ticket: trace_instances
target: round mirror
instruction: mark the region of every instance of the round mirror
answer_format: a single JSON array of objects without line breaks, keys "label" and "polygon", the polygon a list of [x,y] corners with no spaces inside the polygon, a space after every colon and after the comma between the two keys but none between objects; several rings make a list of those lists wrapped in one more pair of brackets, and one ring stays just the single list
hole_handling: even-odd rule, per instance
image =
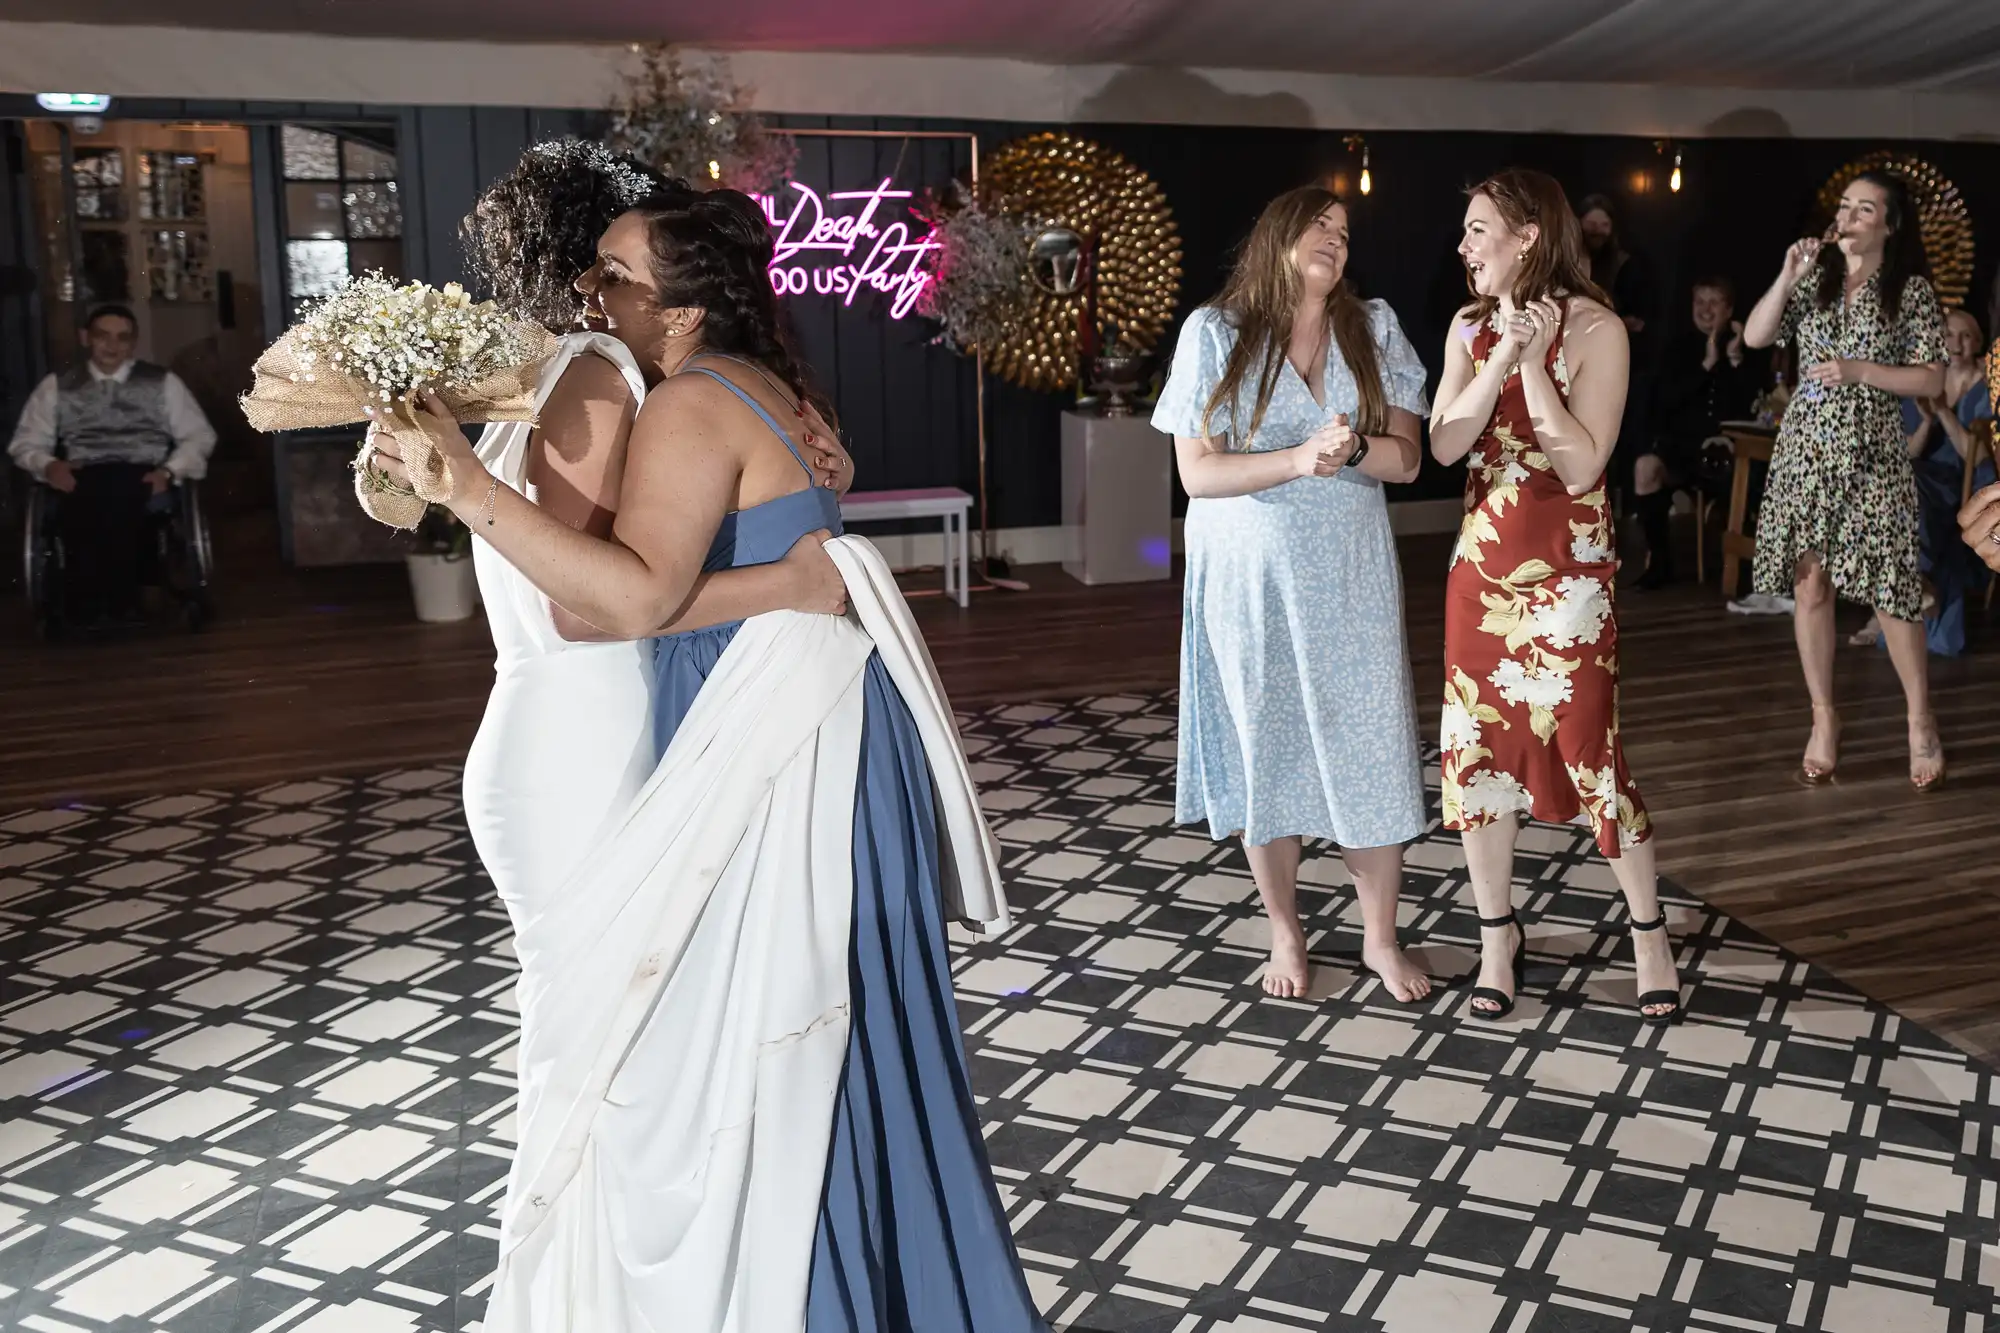
[{"label": "round mirror", "polygon": [[1084,240],[1076,231],[1063,228],[1045,230],[1036,237],[1030,248],[1030,270],[1036,284],[1053,295],[1066,296],[1075,294],[1080,289],[1084,254]]}]

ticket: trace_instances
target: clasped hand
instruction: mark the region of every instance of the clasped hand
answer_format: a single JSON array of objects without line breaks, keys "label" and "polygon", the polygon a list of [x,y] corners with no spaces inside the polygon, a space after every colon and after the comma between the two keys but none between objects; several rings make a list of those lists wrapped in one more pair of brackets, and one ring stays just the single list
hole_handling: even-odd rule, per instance
[{"label": "clasped hand", "polygon": [[1957,516],[1964,540],[1980,560],[1996,573],[2000,573],[2000,484],[1990,485],[1975,493]]},{"label": "clasped hand", "polygon": [[1508,360],[1538,366],[1546,359],[1562,316],[1561,306],[1555,300],[1544,298],[1533,301],[1504,319],[1499,347],[1502,356]]},{"label": "clasped hand", "polygon": [[[455,509],[474,495],[481,480],[489,476],[454,417],[435,393],[426,389],[418,396],[412,416],[445,460],[450,491],[445,506]],[[408,489],[412,483],[399,442],[376,421],[369,424],[368,440],[372,447],[369,466],[396,484]]]},{"label": "clasped hand", "polygon": [[1303,443],[1292,450],[1298,476],[1332,477],[1342,471],[1355,450],[1357,441],[1347,413],[1336,413],[1331,422],[1320,427]]}]

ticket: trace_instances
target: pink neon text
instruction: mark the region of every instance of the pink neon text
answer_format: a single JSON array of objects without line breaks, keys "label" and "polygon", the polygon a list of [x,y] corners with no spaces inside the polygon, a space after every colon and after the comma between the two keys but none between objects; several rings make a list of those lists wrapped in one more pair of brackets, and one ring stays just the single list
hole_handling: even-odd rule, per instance
[{"label": "pink neon text", "polygon": [[772,195],[755,195],[776,233],[770,281],[780,296],[812,294],[837,296],[848,306],[867,287],[890,298],[890,316],[899,320],[910,313],[931,277],[920,265],[923,254],[938,247],[928,230],[914,236],[907,204],[896,209],[906,216],[889,222],[883,218],[887,201],[912,199],[912,192],[891,190],[892,180],[886,177],[872,190],[833,192],[824,196],[801,182],[790,182],[788,206]]}]

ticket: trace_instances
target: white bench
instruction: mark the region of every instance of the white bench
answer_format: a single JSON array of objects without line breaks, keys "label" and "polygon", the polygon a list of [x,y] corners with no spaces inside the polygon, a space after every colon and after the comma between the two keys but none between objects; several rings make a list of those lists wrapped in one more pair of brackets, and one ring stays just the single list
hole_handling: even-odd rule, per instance
[{"label": "white bench", "polygon": [[963,607],[969,605],[969,542],[966,522],[974,498],[962,489],[943,487],[871,492],[853,492],[844,497],[839,505],[843,524],[919,518],[942,518],[944,554],[944,593]]}]

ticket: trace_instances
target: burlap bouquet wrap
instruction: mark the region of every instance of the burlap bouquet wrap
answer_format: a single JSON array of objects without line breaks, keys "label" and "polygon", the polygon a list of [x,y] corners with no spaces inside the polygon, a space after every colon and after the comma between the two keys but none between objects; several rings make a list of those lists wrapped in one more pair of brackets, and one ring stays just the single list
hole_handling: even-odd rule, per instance
[{"label": "burlap bouquet wrap", "polygon": [[[364,439],[354,463],[356,497],[365,511],[378,520],[399,529],[415,529],[430,504],[451,498],[445,460],[415,417],[415,403],[393,392],[385,402],[382,389],[358,378],[303,361],[292,330],[279,338],[255,363],[253,389],[240,400],[245,416],[256,430],[268,432],[326,428],[373,423],[397,441],[412,482],[406,489],[372,466],[373,443]],[[465,424],[535,420],[535,396],[541,370],[558,345],[555,336],[536,325],[521,322],[510,332],[525,359],[466,386],[432,386],[456,419]]]}]

